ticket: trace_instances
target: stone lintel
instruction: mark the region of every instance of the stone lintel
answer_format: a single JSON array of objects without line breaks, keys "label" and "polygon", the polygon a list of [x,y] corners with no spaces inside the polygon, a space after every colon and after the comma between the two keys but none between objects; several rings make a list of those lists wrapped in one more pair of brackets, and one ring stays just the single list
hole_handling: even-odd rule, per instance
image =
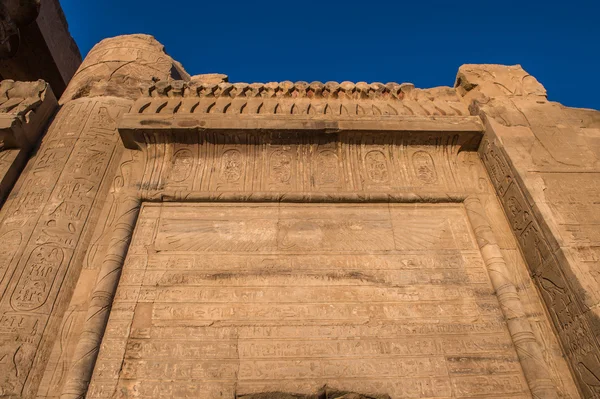
[{"label": "stone lintel", "polygon": [[333,119],[325,117],[289,116],[259,116],[174,115],[169,116],[155,115],[146,115],[126,114],[118,127],[125,148],[134,149],[139,149],[140,142],[144,142],[143,133],[162,131],[168,134],[174,131],[192,132],[225,131],[267,131],[289,132],[332,133],[358,131],[383,133],[388,132],[435,132],[462,133],[478,137],[477,144],[481,140],[483,127],[478,117],[366,117],[358,119]]}]

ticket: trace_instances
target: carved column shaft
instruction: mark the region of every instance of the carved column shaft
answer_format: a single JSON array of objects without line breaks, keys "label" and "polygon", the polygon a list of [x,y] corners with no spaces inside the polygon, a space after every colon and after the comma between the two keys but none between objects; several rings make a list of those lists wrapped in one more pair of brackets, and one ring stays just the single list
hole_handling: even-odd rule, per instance
[{"label": "carved column shaft", "polygon": [[22,238],[17,251],[4,271],[1,287],[3,294],[0,304],[3,330],[0,337],[0,343],[3,355],[15,358],[13,364],[3,363],[1,373],[5,377],[2,386],[4,395],[28,397],[35,393],[40,379],[50,343],[49,338],[55,334],[64,308],[81,266],[73,263],[86,248],[88,233],[96,221],[88,219],[104,200],[104,194],[100,190],[106,169],[118,143],[115,121],[122,112],[128,109],[130,101],[104,98],[102,100],[84,99],[69,104],[60,111],[38,154],[32,159],[30,167],[21,178],[20,185],[6,203],[3,213],[0,235],[6,233]]},{"label": "carved column shaft", "polygon": [[458,92],[469,105],[473,115],[478,115],[485,121],[486,133],[480,149],[480,153],[531,273],[534,278],[567,356],[583,398],[596,398],[600,392],[600,293],[597,276],[600,242],[598,231],[598,184],[600,173],[600,149],[596,139],[600,125],[598,111],[569,108],[547,100],[545,89],[538,81],[519,66],[487,65],[465,65],[460,68],[456,84]]},{"label": "carved column shaft", "polygon": [[110,313],[111,307],[121,274],[121,269],[125,259],[140,207],[140,201],[138,197],[124,197],[116,196],[117,218],[113,224],[113,235],[110,239],[91,298],[84,326],[75,351],[72,362],[61,396],[64,399],[84,398],[93,372],[95,363]]},{"label": "carved column shaft", "polygon": [[515,286],[510,279],[510,274],[500,249],[488,222],[481,204],[478,198],[472,196],[465,199],[465,206],[492,283],[505,318],[525,375],[534,398],[547,399],[558,398],[558,394],[550,376],[542,351],[534,335],[522,305]]},{"label": "carved column shaft", "polygon": [[[163,52],[163,47],[150,36],[137,35],[106,40],[95,47],[72,81],[67,92],[61,100],[62,108],[53,122],[36,155],[32,158],[0,214],[0,236],[12,237],[11,252],[0,263],[0,357],[13,360],[0,363],[0,396],[26,398],[35,396],[65,311],[68,305],[101,210],[107,202],[107,193],[115,170],[111,161],[115,157],[121,158],[122,146],[117,130],[117,121],[123,113],[128,111],[139,92],[139,84],[150,82],[153,77],[167,80],[174,67],[174,61]],[[99,293],[92,298],[92,308],[98,306],[102,308],[109,297]],[[100,337],[90,338],[84,334],[84,343]]]}]

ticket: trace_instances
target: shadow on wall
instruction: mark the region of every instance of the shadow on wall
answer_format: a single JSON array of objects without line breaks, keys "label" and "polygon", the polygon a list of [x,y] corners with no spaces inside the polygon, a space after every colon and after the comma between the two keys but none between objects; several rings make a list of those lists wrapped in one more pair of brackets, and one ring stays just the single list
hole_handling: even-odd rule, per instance
[{"label": "shadow on wall", "polygon": [[389,395],[385,394],[370,395],[366,395],[344,391],[341,391],[324,387],[318,393],[312,394],[299,394],[279,392],[260,393],[244,395],[236,395],[236,399],[391,399]]}]

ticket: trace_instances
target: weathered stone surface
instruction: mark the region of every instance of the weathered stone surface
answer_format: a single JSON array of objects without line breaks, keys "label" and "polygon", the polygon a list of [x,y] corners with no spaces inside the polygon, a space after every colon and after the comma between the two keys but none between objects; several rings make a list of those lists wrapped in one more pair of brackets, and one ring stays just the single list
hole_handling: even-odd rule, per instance
[{"label": "weathered stone surface", "polygon": [[463,96],[469,102],[475,100],[484,103],[490,98],[505,97],[546,97],[546,90],[535,78],[527,73],[520,65],[510,66],[487,64],[479,64],[471,65],[467,64],[460,67],[457,77],[455,86],[459,95]]},{"label": "weathered stone surface", "polygon": [[[82,98],[75,101],[63,100],[63,105],[44,138],[40,147],[19,179],[10,197],[0,212],[0,237],[11,237],[15,242],[2,257],[0,289],[2,296],[0,300],[1,323],[3,327],[0,331],[0,359],[10,359],[0,362],[0,392],[7,397],[34,397],[38,390],[51,349],[60,331],[66,332],[60,327],[82,267],[99,214],[107,200],[107,194],[115,174],[116,161],[122,152],[117,132],[117,122],[120,115],[129,110],[132,100],[105,96],[94,98]],[[172,63],[161,63],[161,59],[170,59],[163,51],[160,45],[147,49],[137,49],[143,52],[141,68],[134,61],[127,71],[129,81],[148,81],[157,73],[164,71],[163,78],[168,77]],[[112,62],[115,58],[110,46],[119,43],[117,39],[96,46],[93,58],[100,65]],[[102,84],[101,78],[88,80],[85,73],[96,64],[82,66],[82,71],[72,83],[75,91],[93,80],[95,89],[99,86],[111,88],[113,83],[110,79]]]},{"label": "weathered stone surface", "polygon": [[[429,385],[427,396],[449,396],[453,389],[473,393],[472,380],[481,376],[507,396],[528,392],[507,328],[494,322],[502,314],[487,276],[485,261],[479,253],[462,205],[349,204],[273,204],[249,205],[181,204],[173,203],[166,205],[144,205],[123,272],[145,275],[137,282],[122,280],[113,307],[124,311],[109,321],[110,340],[104,343],[98,362],[106,372],[97,372],[91,390],[118,378],[117,391],[130,390],[132,381],[141,393],[152,389],[152,380],[177,381],[183,378],[214,380],[205,386],[243,394],[285,390],[309,395],[324,383],[335,389],[402,398],[421,384]],[[170,363],[178,355],[178,371],[167,371],[155,365]],[[132,323],[128,333],[115,327],[124,317]],[[111,342],[124,342],[124,357],[118,356]],[[501,370],[506,381],[488,376]],[[469,326],[475,316],[482,325]],[[156,255],[145,255],[151,246]]]},{"label": "weathered stone surface", "polygon": [[225,83],[229,80],[227,75],[223,74],[215,73],[205,74],[195,75],[190,77],[190,82],[197,84],[216,84]]},{"label": "weathered stone surface", "polygon": [[51,89],[44,81],[30,82],[16,82],[8,80],[0,81],[0,206],[2,205],[25,165],[32,149],[37,143],[43,129],[57,107],[57,101]]},{"label": "weathered stone surface", "polygon": [[600,242],[598,212],[597,208],[600,146],[600,112],[589,110],[576,110],[545,100],[545,90],[537,81],[518,66],[462,66],[456,82],[458,90],[470,104],[472,112],[481,116],[486,121],[486,134],[480,150],[531,272],[534,276],[576,375],[584,398],[596,397],[600,383],[600,352],[597,307],[599,303],[597,272],[598,260],[594,254]]},{"label": "weathered stone surface", "polygon": [[147,85],[156,80],[167,81],[171,78],[189,80],[189,76],[183,69],[180,64],[169,57],[164,51],[164,46],[149,35],[131,35],[105,39],[92,49],[71,81],[61,100],[63,102],[82,97],[109,96],[114,96],[131,99],[139,97],[140,86]]},{"label": "weathered stone surface", "polygon": [[[0,396],[11,398],[229,398],[233,399],[562,398],[595,398],[596,329],[594,281],[579,281],[582,271],[596,277],[597,243],[595,191],[597,113],[548,104],[542,86],[518,67],[465,65],[460,71],[456,88],[416,89],[411,83],[313,82],[229,83],[223,74],[189,76],[152,36],[134,35],[104,40],[92,50],[63,95],[60,110],[0,214]],[[0,107],[20,121],[31,118],[39,101],[25,101],[25,86],[9,82],[0,86]],[[562,139],[576,131],[573,141]]]}]

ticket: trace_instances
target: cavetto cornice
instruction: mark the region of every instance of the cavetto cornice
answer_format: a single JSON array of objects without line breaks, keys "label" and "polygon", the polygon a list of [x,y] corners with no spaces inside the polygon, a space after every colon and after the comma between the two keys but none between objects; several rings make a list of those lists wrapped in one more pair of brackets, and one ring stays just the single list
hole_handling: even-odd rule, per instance
[{"label": "cavetto cornice", "polygon": [[137,99],[130,112],[123,117],[119,125],[119,130],[126,148],[139,148],[146,132],[162,132],[163,136],[173,131],[238,131],[242,130],[267,131],[320,131],[330,133],[346,131],[370,131],[457,132],[482,133],[481,119],[469,115],[469,110],[453,88],[443,87],[428,89],[416,89],[412,84],[348,82],[295,82],[249,83],[206,82],[192,79],[191,81],[175,80],[156,81],[142,86],[142,97]]},{"label": "cavetto cornice", "polygon": [[[284,114],[319,114],[372,115],[464,116],[469,115],[469,111],[461,101],[453,88],[441,87],[429,89],[415,89],[413,84],[350,82],[294,82],[288,81],[264,83],[209,83],[177,80],[179,81],[160,81],[142,87],[142,98],[137,101],[134,112],[143,114],[192,113]],[[164,100],[176,99],[171,105]]]}]

